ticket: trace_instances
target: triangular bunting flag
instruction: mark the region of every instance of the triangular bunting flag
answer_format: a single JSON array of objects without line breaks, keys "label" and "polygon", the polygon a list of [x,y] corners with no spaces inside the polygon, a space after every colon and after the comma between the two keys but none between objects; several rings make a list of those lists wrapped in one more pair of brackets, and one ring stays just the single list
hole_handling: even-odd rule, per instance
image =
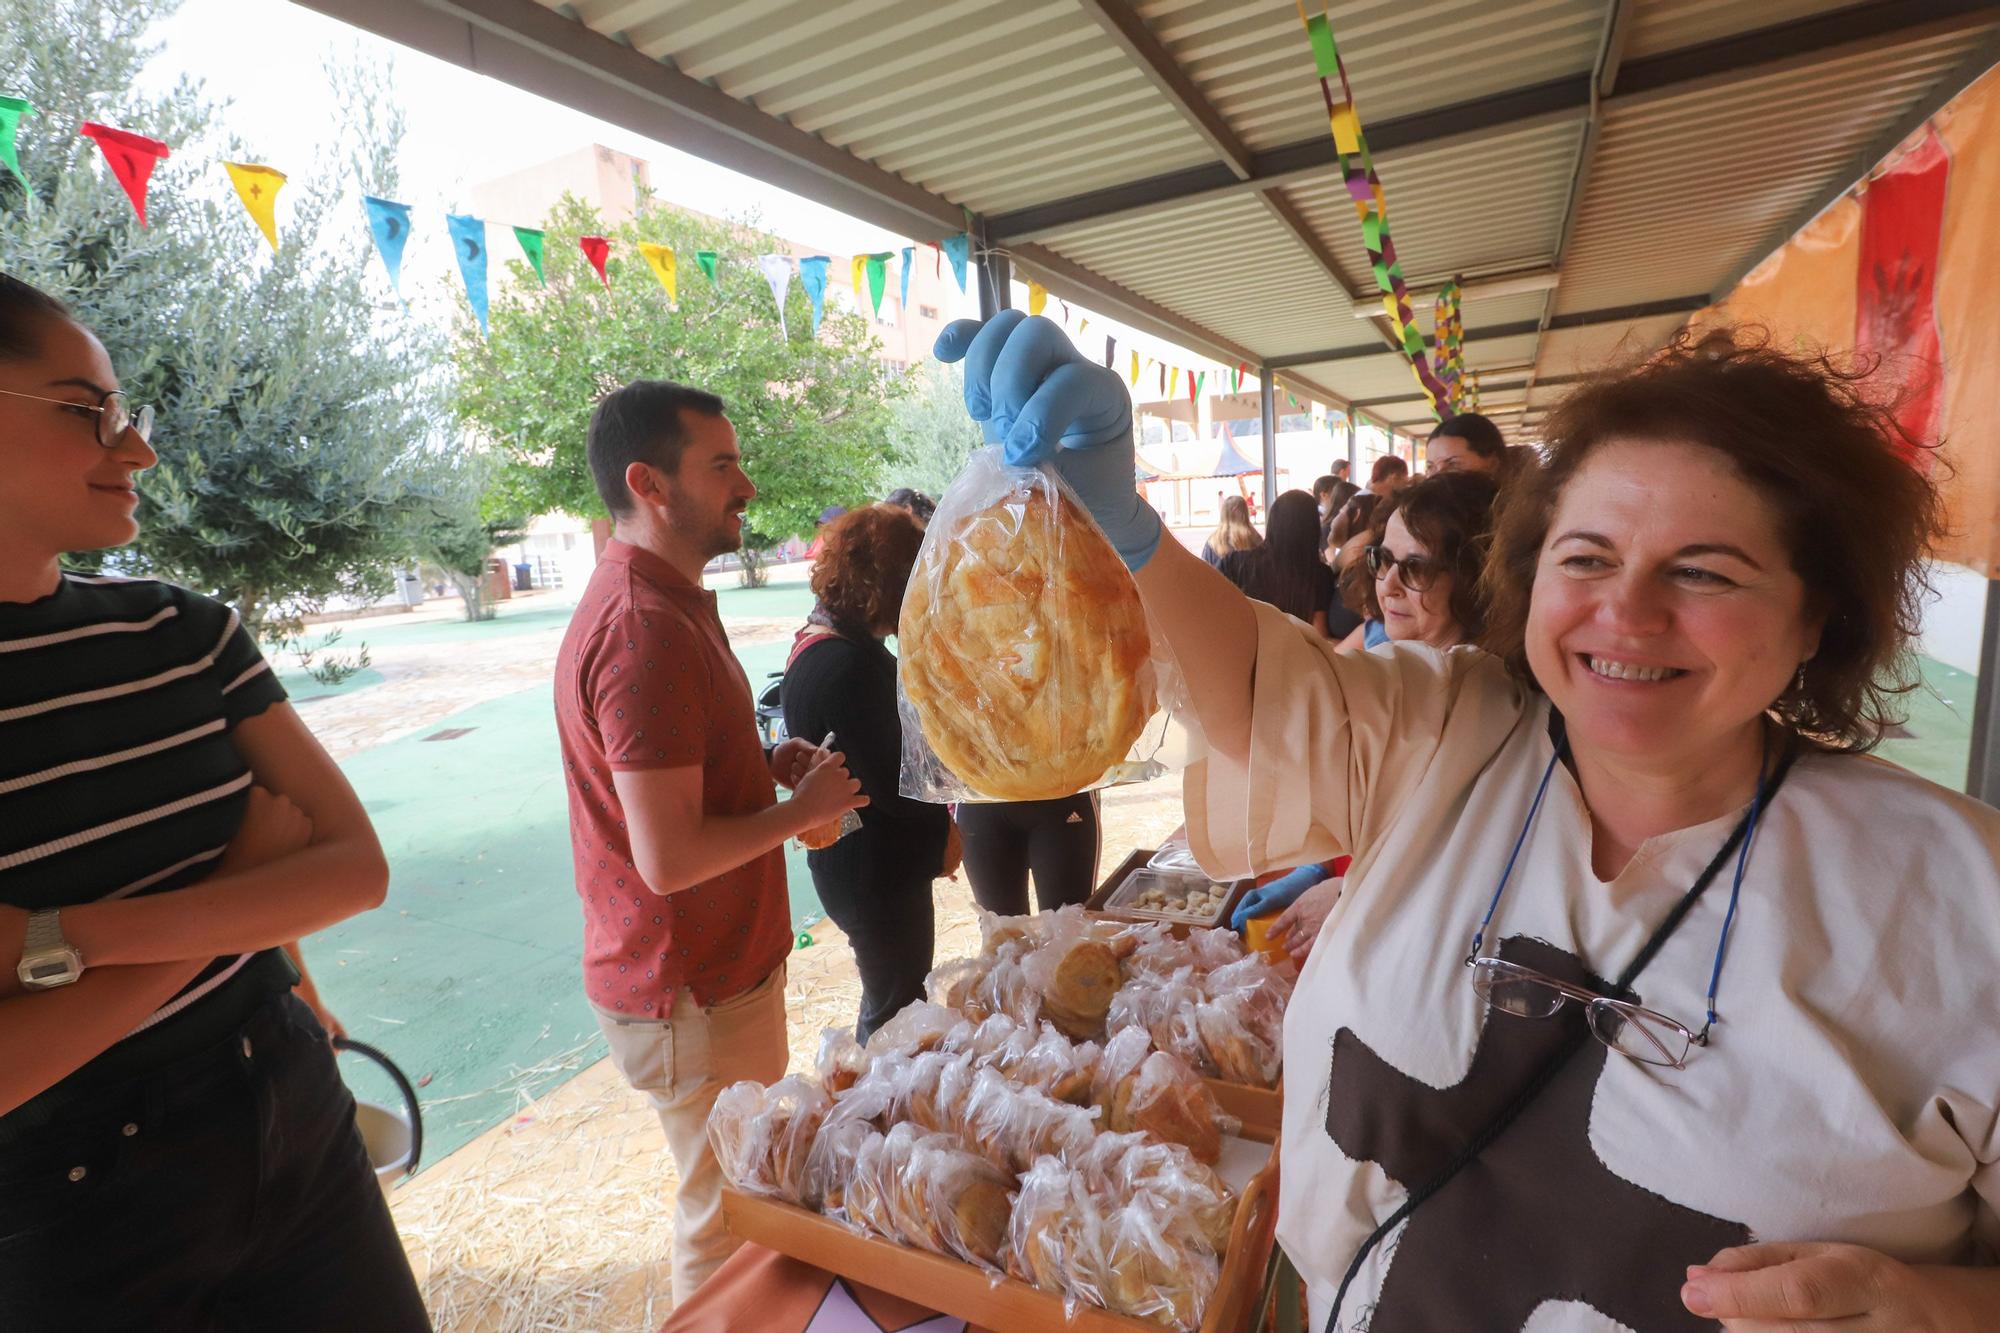
[{"label": "triangular bunting flag", "polygon": [[446,214],[447,224],[470,305],[477,319],[483,335],[488,332],[488,300],[486,234],[484,222],[476,217]]},{"label": "triangular bunting flag", "polygon": [[677,264],[674,251],[666,244],[654,242],[638,242],[638,249],[672,303],[677,303]]},{"label": "triangular bunting flag", "polygon": [[1104,365],[1108,368],[1113,367],[1116,351],[1116,338],[1107,334],[1105,343]]},{"label": "triangular bunting flag", "polygon": [[856,254],[851,261],[851,280],[854,293],[856,310],[860,309],[865,288],[866,274],[868,260],[866,255]]},{"label": "triangular bunting flag", "polygon": [[33,105],[24,99],[10,96],[0,96],[0,164],[4,164],[21,183],[24,189],[32,196],[32,188],[20,166],[17,154],[16,137],[19,121],[23,116],[36,113]]},{"label": "triangular bunting flag", "polygon": [[[1064,324],[1067,325],[1072,316],[1071,308],[1068,302],[1065,300],[1060,302],[1063,313],[1062,319]],[[1084,322],[1084,328],[1087,329],[1087,318]]]},{"label": "triangular bunting flag", "polygon": [[880,307],[886,286],[886,265],[891,256],[890,252],[883,252],[867,256],[865,266],[873,313],[878,320],[880,316]]},{"label": "triangular bunting flag", "polygon": [[598,275],[606,291],[610,291],[608,280],[607,263],[610,246],[610,240],[604,236],[587,235],[579,238],[579,247],[592,267]]},{"label": "triangular bunting flag", "polygon": [[1176,367],[1171,369],[1171,377],[1170,396],[1177,396],[1178,392],[1178,387],[1181,373],[1180,369]]},{"label": "triangular bunting flag", "polygon": [[712,285],[719,286],[719,260],[717,251],[703,250],[696,253],[697,265],[708,278]]},{"label": "triangular bunting flag", "polygon": [[285,175],[267,166],[224,161],[224,165],[245,207],[264,235],[275,253],[279,246],[274,210],[277,193],[287,179]]},{"label": "triangular bunting flag", "polygon": [[810,256],[799,259],[800,281],[808,296],[811,308],[812,327],[815,337],[823,316],[825,292],[830,258],[826,256]]},{"label": "triangular bunting flag", "polygon": [[370,229],[394,290],[400,300],[400,264],[409,234],[410,205],[364,195],[363,202],[369,218]]},{"label": "triangular bunting flag", "polygon": [[791,278],[791,259],[789,255],[773,253],[759,256],[757,262],[771,288],[781,323],[781,338],[789,339],[784,318],[785,297]]},{"label": "triangular bunting flag", "polygon": [[941,243],[941,248],[951,263],[956,281],[962,293],[966,291],[967,278],[966,274],[970,247],[970,233],[962,233],[944,238]]},{"label": "triangular bunting flag", "polygon": [[547,286],[544,265],[545,233],[541,230],[515,226],[513,230],[516,239],[537,276],[540,285]]},{"label": "triangular bunting flag", "polygon": [[80,126],[79,133],[97,143],[110,168],[130,200],[142,227],[146,226],[146,194],[150,176],[157,163],[171,154],[165,143],[133,133],[87,121]]},{"label": "triangular bunting flag", "polygon": [[1136,388],[1136,384],[1141,372],[1141,360],[1139,355],[1135,350],[1131,354],[1129,380],[1131,385]]},{"label": "triangular bunting flag", "polygon": [[1046,305],[1048,298],[1048,294],[1044,286],[1038,282],[1031,280],[1028,287],[1027,307],[1029,315],[1034,316],[1041,315]]},{"label": "triangular bunting flag", "polygon": [[899,303],[899,309],[907,312],[911,271],[915,252],[915,247],[904,247],[901,252]]}]

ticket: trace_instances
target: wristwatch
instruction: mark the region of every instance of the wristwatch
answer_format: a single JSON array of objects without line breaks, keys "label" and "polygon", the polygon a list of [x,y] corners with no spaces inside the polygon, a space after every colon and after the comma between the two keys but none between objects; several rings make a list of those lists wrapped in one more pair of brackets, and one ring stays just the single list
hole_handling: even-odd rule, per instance
[{"label": "wristwatch", "polygon": [[82,955],[65,937],[60,929],[58,909],[43,909],[30,913],[26,927],[23,951],[17,974],[23,986],[31,990],[45,990],[73,983],[79,979],[84,970]]}]

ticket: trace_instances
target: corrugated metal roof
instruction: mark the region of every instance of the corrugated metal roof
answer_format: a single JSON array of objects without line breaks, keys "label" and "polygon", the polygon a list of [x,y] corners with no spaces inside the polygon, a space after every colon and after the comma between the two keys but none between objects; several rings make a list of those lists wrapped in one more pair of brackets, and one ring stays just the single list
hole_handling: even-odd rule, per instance
[{"label": "corrugated metal roof", "polygon": [[[1055,203],[999,241],[1033,274],[1039,244],[1051,290],[1220,354],[1224,343],[1264,359],[1351,352],[1294,371],[1351,399],[1406,394],[1410,371],[1342,291],[1373,293],[1357,222],[1324,155],[1327,120],[1294,0],[568,0],[512,9],[496,0],[299,0],[577,105],[811,192],[817,182],[843,206],[891,226],[949,226],[961,206],[990,218]],[[1928,7],[1878,0],[1633,0],[1620,48],[1622,78],[1603,107],[1557,290],[1468,302],[1468,363],[1564,374],[1602,361],[1625,335],[1658,342],[1684,314],[1606,315],[1646,303],[1705,297],[1854,171],[1861,153],[1928,99],[1995,28],[1960,0]],[[1376,145],[1403,270],[1413,285],[1550,266],[1562,237],[1589,108],[1585,94],[1615,0],[1334,0],[1329,11],[1365,125],[1399,124]],[[1209,115],[1248,150],[1257,180],[1245,187],[1196,122]],[[1588,326],[1481,339],[1479,330],[1535,323],[1548,311],[1597,314]]]},{"label": "corrugated metal roof", "polygon": [[[1477,98],[1534,80],[1591,69],[1605,19],[1604,0],[1365,0],[1342,0],[1327,7],[1363,124]],[[1312,56],[1293,0],[1141,0],[1134,6],[1233,129],[1255,150],[1326,134],[1326,114],[1315,84]]]},{"label": "corrugated metal roof", "polygon": [[1978,33],[1920,41],[1711,89],[1609,109],[1599,153],[1581,207],[1575,240],[1566,256],[1558,312],[1586,310],[1713,291],[1748,250],[1822,192],[1829,181],[1976,43]]}]

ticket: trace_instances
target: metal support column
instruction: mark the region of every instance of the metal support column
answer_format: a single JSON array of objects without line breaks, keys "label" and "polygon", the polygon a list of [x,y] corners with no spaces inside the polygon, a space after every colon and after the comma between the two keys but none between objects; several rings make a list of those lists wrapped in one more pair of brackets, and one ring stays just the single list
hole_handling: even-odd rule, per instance
[{"label": "metal support column", "polygon": [[1011,305],[1011,266],[1006,256],[992,250],[989,231],[984,218],[977,220],[973,233],[974,254],[972,258],[978,287],[981,320],[989,319]]},{"label": "metal support column", "polygon": [[1989,804],[2000,805],[2000,580],[1989,580],[1975,694],[1966,793]]},{"label": "metal support column", "polygon": [[1349,482],[1358,486],[1362,485],[1359,466],[1357,421],[1354,411],[1350,408],[1347,414],[1347,457],[1350,465],[1348,478]]},{"label": "metal support column", "polygon": [[1267,516],[1276,495],[1276,411],[1274,373],[1268,365],[1259,368],[1261,423],[1263,495],[1264,510]]}]

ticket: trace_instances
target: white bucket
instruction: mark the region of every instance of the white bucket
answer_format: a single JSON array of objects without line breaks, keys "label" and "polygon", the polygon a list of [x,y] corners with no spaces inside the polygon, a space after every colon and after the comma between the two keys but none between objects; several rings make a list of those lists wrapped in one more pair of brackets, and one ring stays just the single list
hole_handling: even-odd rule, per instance
[{"label": "white bucket", "polygon": [[395,1184],[410,1174],[413,1136],[411,1124],[403,1113],[374,1103],[356,1099],[356,1120],[384,1197],[391,1197]]}]

